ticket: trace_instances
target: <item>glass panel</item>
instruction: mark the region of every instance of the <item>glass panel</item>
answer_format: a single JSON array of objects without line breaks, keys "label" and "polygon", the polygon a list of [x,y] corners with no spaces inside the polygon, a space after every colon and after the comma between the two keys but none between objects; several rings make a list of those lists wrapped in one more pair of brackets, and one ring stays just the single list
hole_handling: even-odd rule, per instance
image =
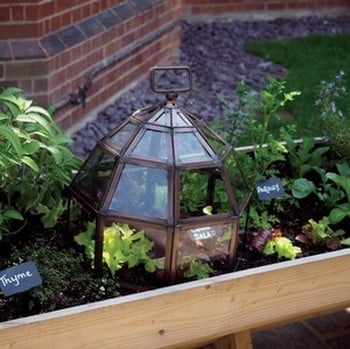
[{"label": "glass panel", "polygon": [[141,138],[139,142],[136,146],[131,152],[131,155],[134,156],[144,158],[149,158],[154,160],[158,160],[167,161],[168,159],[168,152],[170,149],[170,133],[148,130],[147,130]]},{"label": "glass panel", "polygon": [[209,128],[206,127],[202,128],[202,129],[205,135],[206,139],[211,146],[215,151],[215,152],[221,156],[225,155],[225,154],[230,148],[230,146],[221,139],[214,134]]},{"label": "glass panel", "polygon": [[130,138],[130,137],[134,132],[137,127],[138,126],[129,122],[125,125],[114,134],[109,140],[116,148],[116,149],[120,151],[125,145]]},{"label": "glass panel", "polygon": [[164,269],[165,263],[166,248],[168,235],[166,229],[160,230],[161,229],[156,229],[140,227],[140,229],[144,231],[147,238],[153,242],[153,247],[151,253],[148,253],[150,257],[157,260],[157,263],[160,268],[160,269]]},{"label": "glass panel", "polygon": [[175,133],[175,144],[177,152],[177,156],[176,157],[180,162],[185,163],[197,162],[208,161],[212,159],[209,154],[200,142],[195,133],[189,132],[184,133]]},{"label": "glass panel", "polygon": [[150,123],[154,123],[165,126],[174,127],[189,127],[193,126],[189,119],[185,116],[181,110],[176,108],[170,110],[166,109],[163,108],[152,117],[149,121]]},{"label": "glass panel", "polygon": [[[245,161],[242,161],[241,164],[244,165],[248,164],[249,165],[247,168],[243,168],[244,173],[250,174],[249,166],[254,166],[253,164],[254,158],[247,157],[245,153],[241,152],[235,152],[235,156],[232,152],[225,160],[225,167],[229,176],[229,179],[232,186],[237,203],[238,207],[239,207],[248,194],[250,190],[247,184],[248,179],[244,176],[240,166],[239,165],[239,160],[242,155]],[[247,159],[252,162],[251,164],[247,163]]]},{"label": "glass panel", "polygon": [[186,228],[180,231],[180,241],[177,253],[177,265],[178,273],[183,277],[186,273],[191,263],[205,263],[212,267],[216,260],[217,261],[226,262],[229,251],[229,246],[232,235],[232,226],[231,222],[221,223],[222,224],[212,223],[205,226]]},{"label": "glass panel", "polygon": [[115,192],[113,195],[109,208],[115,210],[134,215],[138,215],[157,218],[166,218],[168,210],[168,184],[167,171],[163,169],[143,167],[136,165],[126,164],[121,175]]},{"label": "glass panel", "polygon": [[174,114],[173,115],[172,125],[173,127],[188,126],[193,126],[189,120],[187,118],[180,110],[176,110]]},{"label": "glass panel", "polygon": [[210,214],[215,214],[229,212],[233,210],[230,207],[228,196],[219,169],[209,169],[207,170],[200,170],[182,171],[180,174],[180,218],[183,219],[195,216],[202,216]]},{"label": "glass panel", "polygon": [[107,153],[103,152],[101,148],[96,147],[73,182],[72,187],[77,191],[87,196],[89,202],[93,207],[97,208],[99,205],[107,187],[111,177],[115,162],[115,157]]},{"label": "glass panel", "polygon": [[151,118],[150,117],[149,123],[155,123],[164,126],[170,126],[170,112],[167,110],[163,108],[158,112]]}]

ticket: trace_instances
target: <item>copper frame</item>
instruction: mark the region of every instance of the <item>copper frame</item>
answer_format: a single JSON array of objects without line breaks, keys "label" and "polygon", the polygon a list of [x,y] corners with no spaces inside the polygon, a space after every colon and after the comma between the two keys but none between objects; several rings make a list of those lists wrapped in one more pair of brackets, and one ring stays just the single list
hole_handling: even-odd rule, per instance
[{"label": "copper frame", "polygon": [[[158,92],[167,92],[167,99],[164,104],[144,108],[136,112],[131,116],[112,130],[99,142],[74,179],[68,189],[70,196],[95,215],[96,219],[95,252],[94,268],[98,274],[102,271],[103,234],[104,226],[116,221],[130,224],[130,226],[166,232],[165,261],[164,269],[169,283],[176,281],[177,267],[177,253],[180,241],[180,232],[187,228],[228,224],[233,227],[228,248],[228,265],[233,266],[237,246],[239,218],[248,203],[250,195],[244,176],[242,176],[246,186],[246,194],[238,206],[227,171],[224,165],[224,160],[231,151],[231,147],[218,135],[207,126],[205,122],[196,116],[177,107],[175,102],[178,92],[191,89],[192,83],[192,75],[189,67],[156,67],[151,70],[151,88]],[[134,212],[111,209],[112,201],[120,187],[119,183],[127,166],[166,171],[168,204],[166,217],[147,216],[144,212]],[[206,216],[182,218],[180,214],[180,175],[182,171],[193,171],[216,171],[222,180],[231,209],[227,212]],[[96,152],[100,151],[115,159],[112,167],[107,169],[110,173],[108,182],[99,203],[91,203],[91,197],[82,191],[77,184],[80,178],[84,178],[85,168]],[[165,151],[158,143],[159,152],[164,151],[167,155],[166,159],[152,158],[148,155],[144,157],[133,154],[147,132],[155,132],[163,135],[166,142]],[[185,70],[189,77],[188,86],[170,90],[160,89],[156,86],[155,73],[159,70]],[[198,140],[198,149],[203,150],[204,156],[200,154],[185,161],[181,161],[181,151],[183,156],[187,157],[179,147],[184,146],[176,139],[186,134],[191,135],[193,139]],[[119,148],[111,141],[129,127],[131,130],[126,141],[121,137],[123,145]],[[221,145],[219,154],[208,139],[208,135]],[[149,121],[158,116],[165,122],[158,123]],[[178,120],[183,122],[182,126],[170,124]],[[215,179],[213,184],[208,183],[208,188],[215,185]],[[169,124],[166,118],[163,114],[169,118]],[[94,197],[99,196],[95,193]]]}]

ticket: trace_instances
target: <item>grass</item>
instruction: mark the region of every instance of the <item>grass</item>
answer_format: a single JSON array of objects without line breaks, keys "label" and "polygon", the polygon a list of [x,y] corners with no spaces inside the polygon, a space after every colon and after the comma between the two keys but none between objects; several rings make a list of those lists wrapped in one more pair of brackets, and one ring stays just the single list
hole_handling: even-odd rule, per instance
[{"label": "grass", "polygon": [[[321,80],[333,81],[336,75],[341,71],[345,72],[344,81],[344,86],[350,90],[350,34],[341,34],[332,36],[316,35],[295,39],[259,42],[251,42],[245,44],[245,50],[253,54],[263,57],[268,60],[281,65],[287,68],[287,74],[284,78],[286,82],[286,91],[291,91],[296,90],[301,92],[301,96],[297,97],[295,101],[291,102],[284,112],[286,119],[281,118],[279,124],[273,125],[275,129],[287,122],[296,122],[299,135],[304,134],[318,135],[322,134],[322,123],[319,116],[315,102],[318,97],[319,88]],[[350,120],[350,99],[348,95],[348,98],[341,98],[337,104],[338,108],[342,110],[345,116]]]}]

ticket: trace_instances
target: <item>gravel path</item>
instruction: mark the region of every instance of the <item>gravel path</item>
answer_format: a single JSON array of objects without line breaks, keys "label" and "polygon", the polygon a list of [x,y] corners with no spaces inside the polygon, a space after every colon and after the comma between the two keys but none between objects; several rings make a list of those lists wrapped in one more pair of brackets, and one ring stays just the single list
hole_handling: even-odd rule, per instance
[{"label": "gravel path", "polygon": [[[242,50],[242,43],[251,40],[260,40],[299,37],[317,33],[333,34],[346,32],[350,32],[350,17],[329,18],[313,17],[303,17],[299,18],[267,20],[243,21],[226,20],[209,22],[183,21],[182,26],[183,31],[180,58],[175,64],[189,65],[193,71],[193,90],[180,95],[177,104],[209,121],[223,113],[218,96],[219,95],[230,101],[232,107],[235,107],[236,99],[234,93],[236,85],[239,81],[244,80],[254,89],[258,90],[264,86],[268,75],[282,76],[285,70],[281,67],[246,53]],[[87,123],[84,127],[73,135],[72,152],[84,158],[95,145],[97,141],[119,122],[127,117],[140,107],[158,102],[164,99],[162,95],[153,93],[150,89],[148,79],[145,79],[127,92],[118,97],[113,104],[109,105],[98,113],[95,120]]]}]

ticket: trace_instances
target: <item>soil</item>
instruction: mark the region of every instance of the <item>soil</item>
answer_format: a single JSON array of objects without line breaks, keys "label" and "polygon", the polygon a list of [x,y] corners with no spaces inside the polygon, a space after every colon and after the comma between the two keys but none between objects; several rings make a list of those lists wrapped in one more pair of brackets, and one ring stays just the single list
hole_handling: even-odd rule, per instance
[{"label": "soil", "polygon": [[[183,32],[181,54],[177,63],[191,66],[194,77],[194,85],[193,90],[180,96],[179,104],[208,121],[212,121],[216,115],[223,114],[218,98],[218,93],[230,100],[234,108],[236,102],[234,90],[237,83],[244,78],[256,91],[264,86],[268,75],[282,76],[285,72],[283,68],[242,52],[242,43],[247,40],[256,40],[303,36],[315,33],[330,33],[350,32],[350,17],[330,18],[305,17],[296,19],[280,19],[269,21],[252,21],[240,22],[228,20],[221,22],[192,22],[186,21],[182,22]],[[0,271],[30,259],[37,264],[44,281],[42,286],[7,298],[0,296],[0,321],[63,308],[113,297],[154,287],[157,277],[147,277],[143,271],[142,288],[133,289],[127,281],[139,276],[138,269],[124,273],[124,278],[112,278],[106,269],[102,278],[95,278],[91,271],[89,261],[84,260],[81,251],[67,240],[66,227],[63,220],[61,225],[54,230],[43,231],[37,222],[31,222],[18,236],[4,237],[0,244]],[[148,80],[143,80],[127,92],[117,98],[114,103],[101,110],[94,121],[87,123],[85,127],[74,134],[71,148],[74,153],[84,158],[95,145],[97,141],[119,122],[141,107],[158,102],[164,98],[151,92]],[[309,217],[303,216],[311,206],[315,209],[314,200],[310,203],[306,200],[302,204],[302,209],[297,211],[295,207],[286,207],[281,222],[292,222],[279,226],[287,236],[295,236]],[[263,258],[253,249],[241,243],[238,247],[235,270],[277,262],[277,258]],[[323,252],[315,249],[314,253]],[[240,240],[246,241],[243,235]]]}]

